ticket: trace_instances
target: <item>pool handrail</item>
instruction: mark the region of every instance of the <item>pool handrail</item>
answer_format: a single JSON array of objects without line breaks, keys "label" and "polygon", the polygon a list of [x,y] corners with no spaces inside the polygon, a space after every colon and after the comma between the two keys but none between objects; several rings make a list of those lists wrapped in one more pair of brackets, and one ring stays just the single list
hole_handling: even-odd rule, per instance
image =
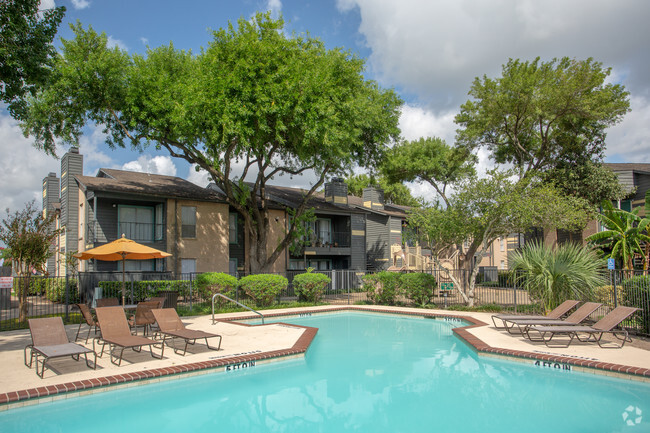
[{"label": "pool handrail", "polygon": [[236,304],[262,317],[262,324],[264,324],[264,315],[261,313],[239,302],[224,295],[220,293],[215,293],[212,298],[212,320],[213,324],[215,323],[214,312],[214,302],[216,297],[219,296]]}]

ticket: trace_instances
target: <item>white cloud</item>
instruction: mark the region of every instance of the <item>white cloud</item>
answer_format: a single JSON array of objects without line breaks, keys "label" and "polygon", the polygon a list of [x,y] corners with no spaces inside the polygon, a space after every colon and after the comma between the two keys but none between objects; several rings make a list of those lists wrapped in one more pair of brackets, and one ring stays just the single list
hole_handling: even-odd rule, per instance
[{"label": "white cloud", "polygon": [[54,0],[41,0],[39,6],[39,10],[44,10],[51,9],[55,7],[56,7],[55,2]]},{"label": "white cloud", "polygon": [[197,185],[202,187],[206,187],[212,180],[206,171],[202,169],[198,171],[196,169],[196,164],[192,164],[189,168],[188,175],[185,179]]},{"label": "white cloud", "polygon": [[409,141],[418,139],[422,137],[437,137],[445,140],[448,145],[453,145],[456,126],[454,123],[455,111],[447,111],[438,116],[429,110],[423,108],[405,104],[402,108],[399,124],[402,133],[402,137]]},{"label": "white cloud", "polygon": [[5,211],[8,207],[12,212],[22,209],[26,203],[34,199],[39,207],[42,202],[42,180],[51,172],[60,173],[60,161],[53,157],[47,155],[33,146],[34,140],[24,137],[16,121],[3,111],[0,115],[0,153],[2,157],[0,161],[0,220],[7,216]]},{"label": "white cloud", "polygon": [[613,162],[627,162],[650,163],[650,101],[646,98],[633,96],[631,99],[631,107],[632,111],[626,115],[622,122],[609,130],[606,140],[607,145],[606,160]]},{"label": "white cloud", "polygon": [[73,7],[78,10],[87,8],[90,6],[90,2],[87,0],[71,0]]},{"label": "white cloud", "polygon": [[127,51],[129,50],[127,45],[122,41],[114,38],[115,37],[109,36],[108,35],[107,42],[107,47],[110,48],[117,47],[122,50]]},{"label": "white cloud", "polygon": [[496,0],[488,2],[477,0],[433,0],[429,1],[415,0],[337,0],[337,7],[343,13],[357,9],[361,18],[359,31],[370,51],[369,66],[384,86],[397,88],[401,94],[416,95],[417,99],[403,109],[401,123],[404,137],[434,134],[453,144],[453,114],[468,98],[467,93],[475,76],[499,76],[502,65],[512,58],[531,60],[538,56],[544,60],[566,56],[582,59],[592,57],[613,70],[608,82],[621,82],[631,94],[632,111],[621,124],[609,132],[607,158],[622,161],[649,161],[650,95],[650,56],[646,55],[650,41],[650,29],[646,24],[650,18],[650,2],[594,0],[549,0],[542,2],[531,0]]},{"label": "white cloud", "polygon": [[281,0],[267,0],[267,2],[265,10],[270,11],[274,17],[278,17],[282,11],[282,4]]},{"label": "white cloud", "polygon": [[148,38],[144,37],[141,37],[139,38],[142,44],[146,46],[149,42]]},{"label": "white cloud", "polygon": [[138,157],[137,160],[128,162],[122,165],[123,170],[149,173],[172,176],[176,176],[176,167],[171,157],[159,155],[152,157],[146,154]]}]

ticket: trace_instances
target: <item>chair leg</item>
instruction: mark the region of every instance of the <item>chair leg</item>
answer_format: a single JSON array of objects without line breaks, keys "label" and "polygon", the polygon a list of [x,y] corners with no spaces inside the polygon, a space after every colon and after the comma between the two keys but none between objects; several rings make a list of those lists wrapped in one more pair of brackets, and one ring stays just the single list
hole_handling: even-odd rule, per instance
[{"label": "chair leg", "polygon": [[[79,334],[83,323],[82,321],[79,325],[75,338],[75,343],[78,340]],[[87,340],[86,341],[87,343]]]}]

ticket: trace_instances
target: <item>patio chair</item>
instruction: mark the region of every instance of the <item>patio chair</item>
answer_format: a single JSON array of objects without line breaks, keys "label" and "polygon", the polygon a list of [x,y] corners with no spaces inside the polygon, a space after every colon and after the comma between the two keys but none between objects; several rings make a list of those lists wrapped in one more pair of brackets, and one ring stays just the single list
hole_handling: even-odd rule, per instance
[{"label": "patio chair", "polygon": [[[55,358],[70,356],[77,362],[81,354],[85,356],[86,365],[90,368],[96,369],[96,353],[90,349],[75,343],[69,342],[61,317],[44,318],[28,319],[32,343],[24,348],[24,364],[30,368],[35,360],[36,374],[41,378],[43,378],[48,361]],[[93,353],[95,356],[93,365],[89,364],[88,353]],[[27,351],[30,350],[29,364],[27,360]],[[41,367],[39,373],[39,357],[43,357],[40,361]]]},{"label": "patio chair", "polygon": [[[513,315],[503,314],[493,315],[492,318],[493,323],[496,329],[506,329],[506,321],[513,320],[538,319],[550,319],[554,320],[560,318],[576,306],[580,302],[575,300],[566,300],[546,315]],[[498,326],[495,319],[502,320],[502,326]]]},{"label": "patio chair", "polygon": [[101,307],[118,306],[119,304],[119,299],[117,298],[101,298],[96,300],[96,307],[100,308]]},{"label": "patio chair", "polygon": [[80,322],[74,342],[78,341],[80,331],[84,323],[88,325],[88,331],[85,342],[87,343],[91,330],[95,327],[95,334],[97,334],[99,327],[98,323],[93,316],[91,311],[89,307],[84,303],[75,304],[79,309],[82,315],[84,321]]},{"label": "patio chair", "polygon": [[602,305],[601,303],[591,302],[586,302],[565,319],[548,319],[544,318],[538,319],[515,319],[505,320],[505,326],[507,331],[512,334],[515,327],[518,329],[519,333],[525,337],[534,341],[528,334],[530,327],[539,325],[544,326],[571,325],[576,325],[581,323],[585,320]]},{"label": "patio chair", "polygon": [[130,317],[128,322],[130,327],[135,330],[135,335],[137,335],[137,329],[139,326],[143,327],[143,335],[146,336],[148,331],[156,322],[155,318],[152,314],[152,310],[161,308],[162,303],[159,301],[142,301],[137,304],[135,313]]},{"label": "patio chair", "polygon": [[[169,336],[172,340],[172,343],[175,353],[185,356],[188,345],[194,345],[197,339],[205,339],[206,347],[212,350],[219,350],[222,339],[220,335],[197,330],[187,329],[180,319],[175,309],[171,308],[163,309],[151,310],[159,326],[159,330],[163,335],[163,342],[164,344]],[[184,348],[182,352],[176,348],[175,342],[176,338],[183,339],[185,343]],[[219,343],[217,347],[210,346],[208,342],[208,338],[216,338],[219,337]]]},{"label": "patio chair", "polygon": [[160,303],[160,307],[158,308],[163,308],[165,305],[166,297],[162,296],[158,297],[152,297],[147,300],[148,301],[153,302],[155,301]]},{"label": "patio chair", "polygon": [[[618,330],[615,328],[631,315],[639,309],[632,307],[619,306],[610,312],[592,326],[577,325],[567,326],[535,326],[530,328],[529,332],[534,331],[539,333],[541,338],[548,347],[567,347],[576,339],[582,342],[596,342],[602,348],[622,348],[626,341],[631,341],[627,331],[622,328]],[[611,334],[619,340],[621,340],[621,345],[605,346],[601,344],[601,340],[604,334]],[[558,344],[551,346],[551,341],[558,335],[564,335],[570,337],[566,345]],[[581,338],[579,334],[586,335],[586,338]]]},{"label": "patio chair", "polygon": [[[123,308],[119,307],[104,307],[96,309],[97,319],[101,325],[100,330],[101,336],[94,339],[93,344],[102,342],[102,349],[99,355],[101,357],[104,351],[104,346],[108,344],[112,363],[120,367],[125,348],[130,348],[137,352],[141,352],[142,346],[149,346],[151,356],[158,359],[162,359],[164,352],[164,344],[161,344],[161,352],[159,356],[154,354],[153,347],[158,345],[159,343],[153,340],[135,335],[132,335],[124,312]],[[119,357],[114,355],[114,351],[119,348]]]}]

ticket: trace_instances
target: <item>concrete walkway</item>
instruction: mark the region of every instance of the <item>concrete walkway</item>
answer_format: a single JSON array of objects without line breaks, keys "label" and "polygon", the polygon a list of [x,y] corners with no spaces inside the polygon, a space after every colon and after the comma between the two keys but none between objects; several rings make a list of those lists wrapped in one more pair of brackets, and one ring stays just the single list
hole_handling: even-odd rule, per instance
[{"label": "concrete walkway", "polygon": [[[183,317],[188,328],[201,330],[222,335],[223,341],[220,351],[209,350],[201,342],[189,347],[186,357],[175,354],[171,347],[166,347],[163,360],[153,359],[146,348],[139,353],[129,350],[125,351],[122,366],[118,367],[111,363],[107,354],[98,359],[96,370],[88,369],[83,359],[77,363],[69,358],[52,360],[43,380],[23,364],[23,350],[31,341],[28,330],[0,332],[0,403],[24,402],[33,397],[59,395],[71,390],[98,389],[101,385],[133,382],[142,379],[158,378],[180,372],[235,368],[243,363],[264,360],[282,360],[290,356],[302,356],[317,331],[313,328],[272,324],[251,326],[221,321],[213,325],[210,316]],[[271,310],[264,312],[266,317],[343,311],[348,309],[416,315],[429,315],[467,318],[475,324],[456,333],[478,349],[480,355],[514,355],[521,360],[550,360],[593,368],[603,369],[603,374],[635,373],[628,378],[650,381],[650,351],[629,344],[621,349],[601,349],[597,344],[575,343],[568,348],[548,348],[542,343],[535,343],[493,328],[491,314],[374,306],[323,306],[302,309]],[[231,320],[235,318],[250,317],[250,313],[234,313],[216,316],[220,320]],[[73,341],[78,325],[68,325],[65,330]],[[0,405],[0,410],[8,408],[8,404]],[[90,339],[86,346],[92,348]],[[84,325],[81,332],[88,328]]]}]

